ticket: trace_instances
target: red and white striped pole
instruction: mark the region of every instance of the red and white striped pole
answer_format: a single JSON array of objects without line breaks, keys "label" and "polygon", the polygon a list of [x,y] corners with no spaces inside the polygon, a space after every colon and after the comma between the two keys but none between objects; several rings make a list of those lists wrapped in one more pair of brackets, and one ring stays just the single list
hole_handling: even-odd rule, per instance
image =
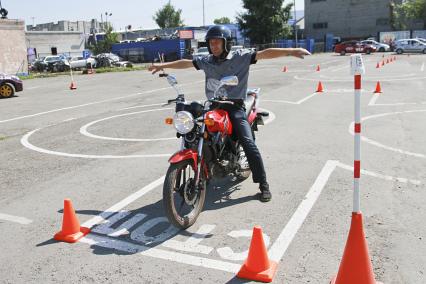
[{"label": "red and white striped pole", "polygon": [[361,163],[360,158],[361,124],[361,112],[360,108],[361,96],[361,75],[365,74],[365,70],[361,54],[355,54],[351,56],[351,72],[354,77],[354,95],[355,105],[354,136],[354,183],[353,206],[353,212],[358,213],[360,212],[360,185],[359,181],[360,177],[360,165]]},{"label": "red and white striped pole", "polygon": [[368,247],[363,227],[362,214],[360,210],[360,186],[359,182],[360,176],[360,150],[361,118],[360,106],[361,88],[361,75],[365,74],[365,70],[362,59],[360,54],[351,55],[351,73],[354,77],[355,111],[354,136],[355,143],[354,172],[354,184],[353,207],[351,225],[343,256],[341,260],[337,276],[332,279],[330,284],[379,284],[375,279],[371,261],[369,256]]}]

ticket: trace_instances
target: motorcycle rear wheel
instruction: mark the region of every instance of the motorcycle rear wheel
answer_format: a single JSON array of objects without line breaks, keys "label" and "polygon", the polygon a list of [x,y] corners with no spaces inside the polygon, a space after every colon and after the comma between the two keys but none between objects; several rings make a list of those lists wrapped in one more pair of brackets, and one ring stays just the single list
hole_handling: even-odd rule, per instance
[{"label": "motorcycle rear wheel", "polygon": [[185,160],[178,163],[170,165],[167,173],[163,187],[163,204],[167,218],[171,224],[180,229],[185,229],[193,225],[201,212],[203,208],[206,194],[206,182],[203,173],[200,177],[199,189],[194,189],[195,172],[192,166],[193,160]]}]

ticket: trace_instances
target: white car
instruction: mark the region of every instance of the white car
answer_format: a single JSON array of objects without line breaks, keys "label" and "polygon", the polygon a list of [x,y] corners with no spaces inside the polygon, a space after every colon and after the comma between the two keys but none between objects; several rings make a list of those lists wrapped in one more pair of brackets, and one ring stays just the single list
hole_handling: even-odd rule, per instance
[{"label": "white car", "polygon": [[390,46],[388,44],[380,43],[374,40],[364,40],[360,42],[364,44],[368,44],[376,47],[376,50],[379,52],[385,52],[390,51]]},{"label": "white car", "polygon": [[396,41],[395,44],[394,50],[395,50],[397,54],[401,54],[404,52],[416,52],[426,54],[426,43],[418,39],[402,39]]},{"label": "white car", "polygon": [[199,48],[198,48],[196,52],[193,53],[193,58],[195,58],[199,56],[204,56],[209,54],[208,48],[206,47],[201,47]]},{"label": "white car", "polygon": [[85,59],[82,57],[74,57],[69,60],[70,66],[73,69],[79,69],[86,68],[91,65],[94,68],[96,65],[96,59],[92,58],[89,58]]}]

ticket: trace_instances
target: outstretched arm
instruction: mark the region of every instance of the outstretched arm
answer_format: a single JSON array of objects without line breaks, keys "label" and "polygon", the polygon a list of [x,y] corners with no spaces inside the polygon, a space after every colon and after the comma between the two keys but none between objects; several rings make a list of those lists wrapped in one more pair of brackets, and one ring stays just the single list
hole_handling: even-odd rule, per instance
[{"label": "outstretched arm", "polygon": [[148,67],[148,71],[152,71],[152,74],[154,74],[164,69],[164,68],[179,69],[184,69],[194,67],[192,60],[185,59],[181,59],[176,61],[164,63],[156,64],[154,64]]},{"label": "outstretched arm", "polygon": [[285,56],[294,56],[303,59],[305,55],[311,55],[311,53],[305,49],[301,48],[270,48],[257,52],[256,59],[256,60],[263,59],[270,59]]}]

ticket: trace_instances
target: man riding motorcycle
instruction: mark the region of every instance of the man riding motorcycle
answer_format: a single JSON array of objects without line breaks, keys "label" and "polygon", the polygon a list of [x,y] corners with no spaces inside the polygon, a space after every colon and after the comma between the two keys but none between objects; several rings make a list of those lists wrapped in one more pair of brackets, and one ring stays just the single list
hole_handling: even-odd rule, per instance
[{"label": "man riding motorcycle", "polygon": [[147,69],[154,74],[166,68],[178,69],[182,69],[194,67],[198,70],[204,70],[206,77],[206,95],[209,99],[214,95],[207,85],[208,79],[213,79],[220,80],[223,76],[236,75],[240,83],[238,85],[227,90],[227,99],[232,100],[234,104],[223,107],[228,113],[233,126],[233,131],[242,145],[244,151],[251,171],[254,184],[259,182],[260,196],[261,202],[267,202],[271,200],[271,194],[267,180],[262,158],[254,140],[244,107],[244,101],[247,95],[247,85],[250,65],[255,63],[261,59],[267,59],[291,55],[302,59],[306,55],[311,55],[308,51],[302,48],[271,48],[260,51],[238,50],[231,55],[230,52],[232,45],[232,36],[231,32],[226,26],[216,25],[210,28],[205,37],[209,51],[209,55],[197,57],[193,60],[184,59],[166,63],[154,64]]}]

